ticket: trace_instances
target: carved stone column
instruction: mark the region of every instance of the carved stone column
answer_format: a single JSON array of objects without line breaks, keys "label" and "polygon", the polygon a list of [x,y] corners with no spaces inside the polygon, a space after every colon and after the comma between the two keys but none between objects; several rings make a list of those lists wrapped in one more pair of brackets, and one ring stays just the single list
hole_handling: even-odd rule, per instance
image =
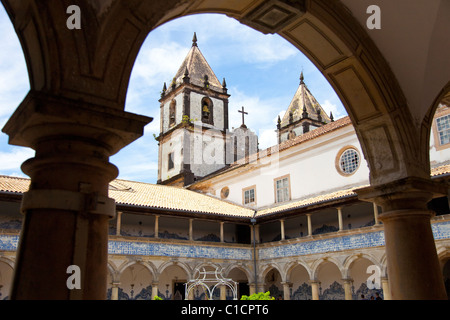
[{"label": "carved stone column", "polygon": [[[35,157],[24,162],[21,169],[31,177],[30,189],[23,196],[21,211],[25,215],[19,243],[11,299],[106,299],[107,274],[108,220],[115,216],[115,201],[108,197],[108,184],[118,175],[118,169],[109,162],[109,157],[142,135],[144,126],[152,119],[118,110],[38,93],[31,91],[6,124],[2,131],[9,135],[9,144],[29,147],[35,150]],[[77,265],[80,269],[80,289],[69,289],[66,283],[69,276],[66,269],[71,265]]]},{"label": "carved stone column", "polygon": [[407,178],[386,184],[355,190],[361,200],[373,201],[382,207],[383,213],[379,215],[379,220],[383,221],[389,279],[392,300],[398,300],[447,299],[443,279],[440,269],[430,220],[434,213],[426,208],[433,195],[447,194],[447,186],[435,183],[428,179],[416,178]]},{"label": "carved stone column", "polygon": [[310,282],[312,291],[312,300],[319,300],[319,281],[315,280],[311,280]]},{"label": "carved stone column", "polygon": [[352,293],[351,289],[353,281],[352,279],[343,279],[344,284],[345,300],[353,300]]}]

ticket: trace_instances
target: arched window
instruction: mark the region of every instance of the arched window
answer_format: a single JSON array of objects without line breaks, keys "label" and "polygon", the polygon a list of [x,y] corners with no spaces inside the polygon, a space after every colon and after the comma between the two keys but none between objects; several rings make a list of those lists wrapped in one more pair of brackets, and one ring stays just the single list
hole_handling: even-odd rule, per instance
[{"label": "arched window", "polygon": [[173,126],[176,122],[176,101],[174,100],[172,100],[169,107],[169,127]]},{"label": "arched window", "polygon": [[202,122],[204,123],[213,124],[212,118],[212,107],[213,105],[211,99],[210,99],[206,97],[204,98],[203,98],[201,103],[202,113]]}]

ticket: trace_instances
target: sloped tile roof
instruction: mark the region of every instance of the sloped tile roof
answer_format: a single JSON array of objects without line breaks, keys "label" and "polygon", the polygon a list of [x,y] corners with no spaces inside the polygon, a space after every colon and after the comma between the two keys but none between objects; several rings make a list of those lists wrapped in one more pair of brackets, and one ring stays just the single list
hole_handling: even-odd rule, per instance
[{"label": "sloped tile roof", "polygon": [[[222,85],[200,50],[197,45],[193,45],[178,70],[174,78],[177,84],[182,83],[186,70],[188,71],[188,75],[191,83],[202,87],[204,83],[204,79],[205,75],[208,77],[208,81],[211,87],[216,89],[222,91],[223,89]],[[170,86],[168,92],[171,90]]]},{"label": "sloped tile roof", "polygon": [[281,121],[281,128],[285,127],[289,125],[289,120],[291,112],[294,122],[303,118],[303,114],[304,108],[308,114],[308,117],[315,120],[318,120],[317,113],[319,111],[321,118],[323,122],[329,123],[331,120],[316,99],[309,90],[303,80],[303,72],[300,78],[301,82],[292,100]]},{"label": "sloped tile roof", "polygon": [[310,197],[305,199],[293,201],[288,203],[278,205],[273,207],[260,210],[256,213],[256,218],[271,214],[287,211],[293,209],[297,209],[317,204],[324,202],[328,202],[334,200],[336,200],[352,196],[357,196],[354,190],[359,188],[366,187],[364,186],[359,186],[352,188],[338,191],[326,194],[319,195],[314,197]]},{"label": "sloped tile roof", "polygon": [[[110,183],[109,196],[115,200],[117,204],[128,205],[146,208],[151,208],[164,209],[170,211],[206,214],[217,215],[241,218],[252,218],[254,214],[254,210],[207,195],[186,189],[182,188],[147,183],[116,179]],[[330,193],[292,201],[288,203],[276,205],[270,208],[266,208],[258,211],[255,217],[261,217],[267,215],[300,208],[317,204],[349,197],[356,196],[355,189],[365,187],[363,186],[356,187],[337,191]],[[30,179],[0,175],[0,192],[4,192],[21,194],[27,191],[30,183]],[[447,174],[450,174],[450,164],[437,167],[432,169],[431,176],[435,177]]]},{"label": "sloped tile roof", "polygon": [[[140,207],[163,209],[171,211],[178,211],[196,213],[201,213],[243,218],[247,217],[250,218],[255,214],[253,210],[203,194],[186,189],[175,187],[146,183],[116,179],[110,183],[109,196],[115,200],[117,204],[128,205]],[[30,179],[6,176],[0,176],[0,192],[6,192],[22,194],[29,189]]]}]

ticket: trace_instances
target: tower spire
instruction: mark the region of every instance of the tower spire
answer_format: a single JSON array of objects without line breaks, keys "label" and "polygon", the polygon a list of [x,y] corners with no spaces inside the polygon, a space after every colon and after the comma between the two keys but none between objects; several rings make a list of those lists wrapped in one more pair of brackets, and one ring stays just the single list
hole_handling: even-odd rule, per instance
[{"label": "tower spire", "polygon": [[302,70],[300,77],[300,84],[304,84],[304,77],[303,72]]},{"label": "tower spire", "polygon": [[193,41],[192,46],[197,46],[197,41],[196,32],[194,32],[194,35],[192,41],[192,43]]}]

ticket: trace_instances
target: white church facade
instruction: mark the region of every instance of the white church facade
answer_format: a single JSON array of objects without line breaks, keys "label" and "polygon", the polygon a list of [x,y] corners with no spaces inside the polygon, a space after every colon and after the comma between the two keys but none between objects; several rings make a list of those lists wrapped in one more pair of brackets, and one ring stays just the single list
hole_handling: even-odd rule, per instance
[{"label": "white church facade", "polygon": [[[369,185],[369,168],[349,117],[335,119],[318,104],[301,74],[299,87],[283,118],[277,122],[278,145],[259,151],[257,137],[243,122],[241,128],[228,131],[228,97],[225,79],[219,81],[201,53],[194,35],[193,46],[169,86],[165,84],[160,99],[161,121],[159,143],[158,184],[153,184],[117,179],[110,183],[109,196],[115,200],[117,215],[109,222],[108,299],[152,299],[156,296],[166,299],[205,299],[205,290],[198,288],[185,295],[185,284],[196,277],[200,269],[217,270],[238,284],[238,296],[269,290],[274,297],[289,300],[359,300],[362,294],[369,298],[379,293],[383,299],[390,299],[389,276],[386,259],[383,225],[377,218],[382,209],[372,203],[359,200],[355,190]],[[30,179],[0,176],[0,299],[8,299],[13,277],[20,232],[22,226],[21,197],[29,188]],[[431,178],[448,184],[450,175],[450,108],[443,105],[436,111],[430,143]],[[428,208],[436,213],[432,220],[432,230],[448,295],[450,295],[450,222],[449,196],[432,199]],[[224,285],[214,292],[215,299],[232,299],[232,292]],[[367,286],[372,265],[378,278],[372,289]]]}]

